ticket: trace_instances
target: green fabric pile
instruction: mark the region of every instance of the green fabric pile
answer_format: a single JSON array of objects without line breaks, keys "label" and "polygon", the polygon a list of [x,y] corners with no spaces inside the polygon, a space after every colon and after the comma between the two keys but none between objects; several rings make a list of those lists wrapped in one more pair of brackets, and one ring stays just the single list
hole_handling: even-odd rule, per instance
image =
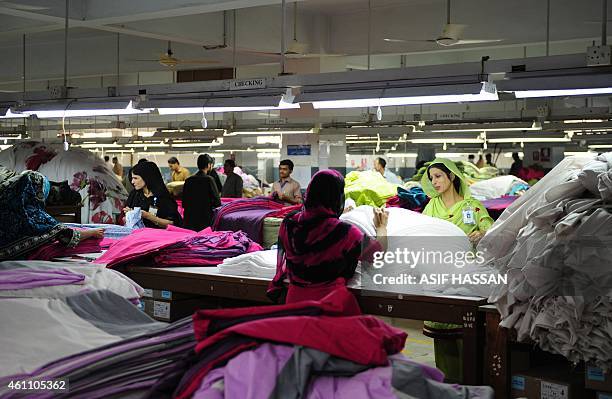
[{"label": "green fabric pile", "polygon": [[353,199],[357,206],[364,205],[369,205],[379,207],[385,204],[388,199],[396,195],[398,186],[390,183],[378,172],[370,171],[358,172],[360,171],[353,171],[346,175],[345,180],[345,197]]}]

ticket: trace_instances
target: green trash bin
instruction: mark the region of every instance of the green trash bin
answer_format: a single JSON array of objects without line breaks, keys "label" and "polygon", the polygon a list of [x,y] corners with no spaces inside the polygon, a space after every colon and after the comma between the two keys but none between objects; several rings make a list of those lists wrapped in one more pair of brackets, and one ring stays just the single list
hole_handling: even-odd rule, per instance
[{"label": "green trash bin", "polygon": [[445,375],[446,382],[459,383],[463,382],[463,335],[462,326],[453,324],[425,321],[423,331],[424,335],[434,339],[434,346],[436,367],[442,371]]}]

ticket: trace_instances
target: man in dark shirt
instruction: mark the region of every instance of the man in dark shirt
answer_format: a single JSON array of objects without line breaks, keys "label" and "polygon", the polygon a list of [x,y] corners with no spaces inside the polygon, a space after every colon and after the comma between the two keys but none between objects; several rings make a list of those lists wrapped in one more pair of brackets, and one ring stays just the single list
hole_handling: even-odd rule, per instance
[{"label": "man in dark shirt", "polygon": [[509,173],[511,175],[513,175],[518,177],[521,170],[523,166],[523,162],[520,158],[518,153],[513,151],[512,156],[512,157],[514,161],[512,165],[511,166]]},{"label": "man in dark shirt", "polygon": [[188,178],[185,182],[183,190],[184,227],[196,231],[200,231],[212,225],[213,217],[213,209],[221,205],[218,190],[213,178],[207,175],[210,168],[210,157],[204,154],[198,157],[197,164],[199,171],[194,175]]},{"label": "man in dark shirt", "polygon": [[227,198],[242,198],[243,182],[241,177],[233,172],[236,165],[234,160],[229,159],[224,162],[224,172],[227,177],[223,187],[222,193],[222,197]]}]

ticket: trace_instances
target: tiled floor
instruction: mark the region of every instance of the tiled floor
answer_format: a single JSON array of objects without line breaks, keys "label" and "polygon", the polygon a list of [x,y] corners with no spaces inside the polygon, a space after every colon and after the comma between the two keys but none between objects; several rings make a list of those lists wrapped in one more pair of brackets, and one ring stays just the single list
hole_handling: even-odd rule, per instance
[{"label": "tiled floor", "polygon": [[435,366],[435,361],[433,339],[422,335],[423,321],[412,320],[391,318],[379,317],[384,321],[394,326],[403,330],[409,335],[403,352],[406,356],[414,360],[428,365]]}]

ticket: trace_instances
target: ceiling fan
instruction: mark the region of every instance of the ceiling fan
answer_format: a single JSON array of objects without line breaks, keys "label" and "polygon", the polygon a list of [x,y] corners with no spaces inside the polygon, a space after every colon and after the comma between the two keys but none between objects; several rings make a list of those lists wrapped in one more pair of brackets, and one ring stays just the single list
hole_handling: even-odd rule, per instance
[{"label": "ceiling fan", "polygon": [[174,54],[171,48],[171,43],[169,40],[168,47],[166,53],[160,54],[159,59],[133,59],[129,61],[144,62],[157,62],[162,65],[170,68],[174,68],[178,65],[189,64],[216,64],[220,62],[214,60],[196,59],[181,59],[174,57]]},{"label": "ceiling fan", "polygon": [[[341,56],[345,54],[316,53],[310,53],[309,51],[310,47],[308,43],[302,42],[297,39],[297,20],[298,16],[297,9],[297,2],[294,2],[293,17],[294,22],[293,27],[293,37],[292,41],[288,43],[285,52],[285,57],[290,58],[315,58],[324,57]],[[264,56],[281,57],[281,52],[270,52],[260,51],[244,48],[237,48],[237,52],[254,54]],[[232,49],[226,45],[225,39],[223,45],[211,46],[203,46],[205,50]]]},{"label": "ceiling fan", "polygon": [[449,46],[469,44],[476,44],[500,42],[504,39],[463,39],[462,36],[467,25],[459,24],[451,24],[450,5],[450,0],[447,0],[447,23],[444,27],[441,34],[436,39],[422,40],[399,39],[391,38],[385,38],[384,41],[394,43],[421,42],[435,43],[441,46]]}]

